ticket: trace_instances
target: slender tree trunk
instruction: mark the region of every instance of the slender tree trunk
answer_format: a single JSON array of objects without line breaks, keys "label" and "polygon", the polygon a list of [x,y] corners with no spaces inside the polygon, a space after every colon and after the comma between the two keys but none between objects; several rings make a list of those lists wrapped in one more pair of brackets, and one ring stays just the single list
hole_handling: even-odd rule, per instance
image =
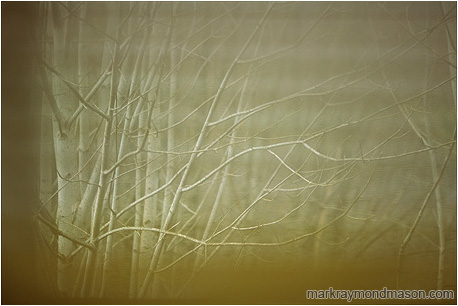
[{"label": "slender tree trunk", "polygon": [[[74,207],[78,206],[80,199],[80,193],[79,184],[74,180],[77,180],[78,166],[78,149],[79,143],[76,131],[75,126],[68,126],[63,122],[57,122],[57,118],[54,122],[54,141],[59,193],[58,192],[57,224],[60,230],[73,237],[75,231],[72,224]],[[60,4],[52,3],[52,16],[54,47],[54,65],[64,77],[72,78],[74,75],[72,59],[76,56],[72,51],[71,45],[76,37],[72,27],[74,24],[68,19],[63,18]],[[73,242],[59,235],[58,242],[58,251],[60,255],[58,266],[58,283],[59,289],[64,295],[69,295],[73,284],[72,264],[65,259],[75,248]],[[73,114],[77,107],[77,103],[73,93],[69,93],[67,88],[59,77],[54,76],[53,85],[54,83],[53,92],[57,94],[56,98],[57,106],[60,110],[62,115],[62,119],[68,118]]]},{"label": "slender tree trunk", "polygon": [[[436,202],[436,211],[439,245],[439,247],[437,281],[437,290],[443,290],[445,264],[445,253],[446,249],[445,232],[445,226],[443,212],[443,205],[441,187],[439,183],[434,191],[434,195]],[[436,151],[430,150],[429,155],[431,167],[432,179],[433,183],[439,179],[439,166],[437,163]],[[425,112],[424,116],[426,131],[426,138],[429,144],[431,144],[433,139],[433,131],[431,125],[430,119]],[[431,74],[429,68],[432,60],[428,59],[425,66],[424,91],[428,88],[429,83],[428,80]],[[454,99],[456,96],[456,82],[452,82],[452,88]],[[424,95],[423,100],[425,109],[427,109],[427,103],[428,95]],[[452,52],[450,49],[451,44],[447,35],[447,43],[449,51]],[[428,11],[427,25],[430,26],[429,17],[430,11]],[[455,89],[453,89],[453,84],[455,84]]]},{"label": "slender tree trunk", "polygon": [[[54,152],[52,114],[47,101],[42,102],[40,141],[40,181],[39,185],[40,195],[40,205],[46,204],[42,209],[52,222],[56,221],[57,205],[56,196],[53,196],[57,190],[57,185],[56,168]],[[56,289],[57,266],[56,255],[58,251],[55,236],[49,240],[50,252],[50,256],[47,260],[42,262],[50,282],[50,286],[52,289]],[[46,249],[41,250],[44,258],[44,253]],[[36,233],[40,235],[44,235],[44,233]]]},{"label": "slender tree trunk", "polygon": [[[456,112],[457,94],[457,83],[456,76],[457,68],[456,70],[457,64],[457,55],[456,57],[457,52],[456,47],[457,43],[456,40],[457,36],[457,32],[456,21],[452,20],[451,22],[447,22],[445,26],[446,26],[446,35],[448,51],[448,59],[450,63],[449,68],[450,73],[451,77],[455,76],[455,80],[451,82],[452,88],[453,99],[455,103],[455,110]],[[444,16],[449,10],[453,8],[456,3],[450,2],[440,2],[441,8]],[[453,21],[455,23],[453,26]]]},{"label": "slender tree trunk", "polygon": [[[133,241],[131,263],[129,287],[129,298],[135,298],[137,293],[138,287],[138,283],[139,256],[141,239],[139,232],[133,232]],[[136,199],[143,197],[145,193],[145,177],[146,161],[144,157],[146,153],[140,152],[136,157]],[[135,209],[134,224],[135,227],[139,227],[142,225],[143,213],[143,205],[136,205]],[[141,112],[138,124],[138,129],[139,133],[146,132],[145,126],[146,126],[145,120],[146,114]],[[137,140],[137,146],[141,147],[142,143],[142,139],[139,137]]]},{"label": "slender tree trunk", "polygon": [[[90,120],[88,112],[83,110],[78,117],[79,131],[79,136],[80,140],[78,149],[80,170],[79,174],[81,194],[83,195],[88,186],[87,183],[91,176],[91,167],[87,163],[90,157],[89,147],[90,145],[90,138],[89,136],[91,132],[90,125]],[[81,21],[79,24],[78,61],[77,72],[77,76],[79,87],[79,94],[84,97],[87,93],[85,89],[89,86],[88,77],[90,66],[88,61],[88,57],[85,51],[87,44],[84,40],[89,37],[85,23]],[[88,15],[86,13],[87,9],[87,5],[82,5],[80,9],[80,16],[84,21]]]},{"label": "slender tree trunk", "polygon": [[105,124],[101,156],[101,168],[97,198],[93,210],[90,237],[90,242],[94,244],[95,250],[89,250],[83,282],[82,291],[82,297],[94,296],[96,285],[94,281],[97,274],[96,275],[97,250],[98,244],[96,240],[100,232],[100,227],[102,219],[102,214],[104,207],[104,201],[106,192],[108,188],[107,183],[108,173],[104,173],[108,168],[109,155],[112,129],[114,108],[116,104],[119,81],[119,47],[117,42],[119,41],[119,29],[118,31],[113,58],[111,82],[110,87],[110,99],[108,115]]}]

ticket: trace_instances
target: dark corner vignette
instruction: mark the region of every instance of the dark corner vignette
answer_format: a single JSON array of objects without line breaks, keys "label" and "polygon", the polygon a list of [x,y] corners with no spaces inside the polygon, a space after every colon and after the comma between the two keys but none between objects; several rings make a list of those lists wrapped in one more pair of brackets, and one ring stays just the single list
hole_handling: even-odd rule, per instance
[{"label": "dark corner vignette", "polygon": [[36,54],[35,29],[37,18],[37,3],[31,2],[1,2],[2,24],[2,72],[1,97],[2,119],[1,131],[2,135],[2,196],[1,201],[2,233],[2,289],[1,300],[2,304],[34,304],[44,300],[40,293],[39,280],[36,273],[37,263],[34,227],[32,219],[32,214],[38,198],[37,179],[37,161],[36,156],[38,149],[37,137],[39,133],[37,127],[38,113],[36,113],[36,92],[33,88],[33,67]]}]

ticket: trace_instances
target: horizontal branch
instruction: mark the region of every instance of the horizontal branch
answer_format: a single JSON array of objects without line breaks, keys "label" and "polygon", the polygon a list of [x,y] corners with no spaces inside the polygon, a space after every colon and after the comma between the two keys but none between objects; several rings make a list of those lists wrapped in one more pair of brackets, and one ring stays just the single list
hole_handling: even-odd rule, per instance
[{"label": "horizontal branch", "polygon": [[157,228],[133,227],[125,226],[127,227],[121,227],[105,233],[96,238],[95,241],[99,241],[113,234],[125,231],[149,231],[182,238],[201,245],[208,246],[279,246],[289,244],[298,240],[306,238],[315,235],[324,230],[341,218],[345,216],[359,199],[367,188],[368,185],[374,173],[374,171],[371,176],[368,180],[365,185],[345,211],[325,225],[319,228],[314,231],[280,242],[270,243],[272,242],[207,242],[215,236],[213,236],[204,241],[199,239],[194,238],[190,236],[166,230]]},{"label": "horizontal branch", "polygon": [[264,146],[252,147],[240,152],[237,154],[228,159],[223,163],[210,172],[205,176],[193,184],[186,187],[181,190],[184,192],[196,187],[208,179],[217,172],[236,159],[250,152],[256,151],[259,150],[267,150],[273,148],[290,145],[299,144],[303,144],[305,140],[298,140],[300,141],[295,141],[285,142]]},{"label": "horizontal branch", "polygon": [[206,243],[202,241],[186,235],[174,232],[161,229],[157,228],[134,227],[132,227],[126,226],[126,227],[117,228],[107,232],[101,235],[97,238],[94,240],[99,241],[113,234],[125,231],[147,231],[165,234],[165,235],[169,235],[183,238],[196,243],[200,244],[204,244]]},{"label": "horizontal branch", "polygon": [[370,161],[378,161],[399,158],[411,155],[425,152],[447,146],[456,142],[456,140],[453,140],[434,147],[428,147],[426,148],[394,155],[384,156],[373,158],[360,157],[336,158],[323,154],[304,142],[303,145],[309,150],[318,156],[329,160],[338,162],[353,161],[361,161],[365,162]]},{"label": "horizontal branch", "polygon": [[[208,179],[217,172],[231,162],[240,157],[250,152],[261,150],[268,150],[274,148],[290,145],[301,144],[316,155],[326,159],[339,162],[352,161],[360,161],[364,162],[371,161],[377,161],[390,159],[403,157],[414,154],[422,153],[430,150],[439,148],[450,144],[456,142],[456,140],[451,141],[432,148],[426,148],[418,150],[395,155],[386,156],[375,158],[352,157],[340,159],[325,155],[315,149],[306,143],[306,142],[323,134],[327,132],[321,132],[321,133],[310,137],[307,139],[295,141],[285,142],[270,145],[253,147],[247,149],[238,153],[230,158],[210,172],[202,178],[196,182],[191,185],[189,185],[182,190],[183,192],[187,191],[196,187]],[[351,124],[347,123],[337,127],[342,127]]]},{"label": "horizontal branch", "polygon": [[[348,207],[338,216],[326,224],[314,231],[284,241],[271,243],[272,242],[207,242],[211,239],[215,237],[215,235],[204,241],[185,235],[158,229],[138,228],[128,227],[122,228],[118,231],[125,230],[131,230],[146,231],[161,232],[167,235],[177,236],[199,244],[166,266],[156,270],[155,273],[164,271],[170,268],[183,259],[199,249],[200,247],[217,246],[215,247],[230,246],[280,246],[292,243],[315,235],[321,232],[348,214],[352,208],[366,190],[375,172],[374,170],[363,188]],[[112,234],[114,233],[106,233],[106,235]]]},{"label": "horizontal branch", "polygon": [[70,236],[62,231],[54,224],[44,218],[40,215],[35,216],[39,220],[49,228],[50,228],[50,230],[56,234],[61,236],[77,244],[85,247],[91,250],[94,250],[94,245],[80,240]]}]

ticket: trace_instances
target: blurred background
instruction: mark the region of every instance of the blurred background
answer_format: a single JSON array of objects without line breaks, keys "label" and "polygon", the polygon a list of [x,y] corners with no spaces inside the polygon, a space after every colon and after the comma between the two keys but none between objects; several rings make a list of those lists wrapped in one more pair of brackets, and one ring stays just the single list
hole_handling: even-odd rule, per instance
[{"label": "blurred background", "polygon": [[318,303],[305,298],[307,289],[439,289],[456,290],[456,2],[274,2],[42,2],[30,4],[2,4],[2,101],[2,165],[2,289],[5,302],[176,303],[295,304]]}]

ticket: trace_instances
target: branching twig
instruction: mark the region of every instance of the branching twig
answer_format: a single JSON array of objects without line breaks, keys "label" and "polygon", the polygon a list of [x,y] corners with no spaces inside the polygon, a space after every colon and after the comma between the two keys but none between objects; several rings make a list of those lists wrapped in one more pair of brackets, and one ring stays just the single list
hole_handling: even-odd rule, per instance
[{"label": "branching twig", "polygon": [[[402,260],[402,256],[404,255],[405,249],[407,245],[411,239],[414,232],[419,222],[430,199],[438,185],[444,173],[447,164],[449,160],[452,155],[454,147],[454,142],[452,144],[444,161],[441,168],[436,180],[427,194],[423,202],[420,207],[420,209],[414,221],[407,234],[401,243],[397,258],[396,281],[396,285],[399,289],[400,276]],[[456,138],[456,127],[454,133],[454,138]]]}]

